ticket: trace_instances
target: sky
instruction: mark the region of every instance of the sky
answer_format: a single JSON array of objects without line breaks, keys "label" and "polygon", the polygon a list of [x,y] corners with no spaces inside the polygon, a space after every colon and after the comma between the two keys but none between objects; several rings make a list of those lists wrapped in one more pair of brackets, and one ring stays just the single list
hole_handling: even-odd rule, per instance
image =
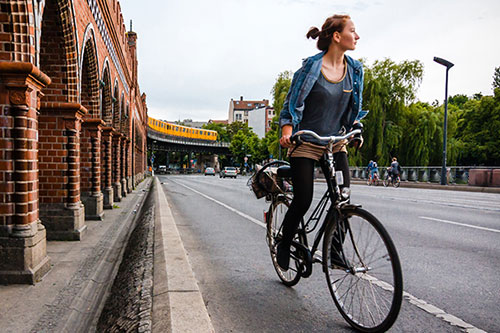
[{"label": "sky", "polygon": [[424,75],[416,99],[425,102],[444,101],[445,67],[432,61],[434,56],[445,58],[456,65],[449,70],[449,95],[462,94],[470,96],[476,93],[491,95],[494,69],[500,66],[500,0],[372,0],[350,1],[322,0],[120,0],[121,10],[128,30],[132,18],[133,29],[138,35],[139,87],[147,96],[148,113],[152,117],[174,121],[188,119],[205,122],[211,119],[227,119],[230,99],[272,100],[271,90],[278,74],[286,70],[295,71],[300,67],[302,59],[317,53],[316,40],[306,39],[307,30],[314,25],[320,28],[326,18],[334,14],[350,14],[360,38],[356,50],[346,53],[355,58],[364,58],[370,66],[374,61],[389,58],[394,61],[419,60],[424,64]]}]

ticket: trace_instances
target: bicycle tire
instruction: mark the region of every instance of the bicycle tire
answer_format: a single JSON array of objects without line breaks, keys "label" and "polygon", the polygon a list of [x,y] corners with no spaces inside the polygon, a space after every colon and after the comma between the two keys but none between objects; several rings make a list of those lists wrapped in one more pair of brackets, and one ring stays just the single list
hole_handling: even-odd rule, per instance
[{"label": "bicycle tire", "polygon": [[289,204],[288,200],[283,197],[272,203],[271,208],[271,213],[268,217],[267,226],[267,240],[270,251],[272,262],[278,276],[284,285],[291,287],[295,285],[299,282],[303,268],[301,263],[297,260],[290,258],[290,262],[289,269],[285,271],[278,265],[276,255],[276,247],[281,235],[282,225],[283,219],[288,209]]},{"label": "bicycle tire", "polygon": [[384,187],[388,187],[390,183],[390,181],[389,177],[385,177],[383,183]]},{"label": "bicycle tire", "polygon": [[[389,235],[383,226],[375,217],[365,210],[352,206],[341,210],[341,219],[338,225],[343,232],[337,233],[337,223],[331,219],[323,245],[323,265],[330,293],[336,306],[345,320],[353,327],[362,332],[384,332],[390,328],[396,320],[401,307],[403,290],[403,281],[400,261],[394,245]],[[339,261],[333,259],[332,249],[342,261],[348,261],[343,267],[338,265]],[[342,251],[336,251],[341,247]]]},{"label": "bicycle tire", "polygon": [[400,185],[400,178],[399,176],[394,180],[393,185],[393,187],[398,188]]}]

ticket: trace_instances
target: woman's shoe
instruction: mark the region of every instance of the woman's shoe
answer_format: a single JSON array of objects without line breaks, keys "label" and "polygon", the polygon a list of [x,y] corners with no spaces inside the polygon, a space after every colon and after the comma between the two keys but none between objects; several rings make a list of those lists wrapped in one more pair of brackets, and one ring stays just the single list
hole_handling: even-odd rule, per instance
[{"label": "woman's shoe", "polygon": [[289,266],[290,256],[290,246],[280,242],[277,246],[277,255],[276,253],[277,262],[281,269],[286,270],[284,271],[288,270]]}]

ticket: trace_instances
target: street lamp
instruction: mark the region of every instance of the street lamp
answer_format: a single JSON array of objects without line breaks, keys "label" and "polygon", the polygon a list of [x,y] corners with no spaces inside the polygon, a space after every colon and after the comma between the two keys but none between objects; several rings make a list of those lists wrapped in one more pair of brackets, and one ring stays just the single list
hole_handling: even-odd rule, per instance
[{"label": "street lamp", "polygon": [[454,66],[454,64],[444,59],[438,57],[434,57],[434,61],[446,67],[445,95],[445,101],[444,120],[443,143],[443,157],[442,161],[441,180],[441,185],[447,185],[446,174],[446,158],[447,136],[447,121],[448,87],[448,72],[450,68]]}]

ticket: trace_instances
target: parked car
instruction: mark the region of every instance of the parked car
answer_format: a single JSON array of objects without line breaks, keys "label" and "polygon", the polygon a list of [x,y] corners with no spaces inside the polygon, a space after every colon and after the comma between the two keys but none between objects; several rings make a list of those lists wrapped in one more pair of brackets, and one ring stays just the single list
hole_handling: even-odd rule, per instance
[{"label": "parked car", "polygon": [[166,165],[160,165],[157,170],[158,173],[166,173]]},{"label": "parked car", "polygon": [[223,171],[222,169],[221,171],[219,175],[220,175],[220,178],[232,177],[235,178],[237,177],[237,171],[235,167],[224,167]]},{"label": "parked car", "polygon": [[205,168],[204,174],[205,176],[210,175],[211,175],[215,176],[215,172],[214,168],[210,167],[206,167],[208,168]]}]

